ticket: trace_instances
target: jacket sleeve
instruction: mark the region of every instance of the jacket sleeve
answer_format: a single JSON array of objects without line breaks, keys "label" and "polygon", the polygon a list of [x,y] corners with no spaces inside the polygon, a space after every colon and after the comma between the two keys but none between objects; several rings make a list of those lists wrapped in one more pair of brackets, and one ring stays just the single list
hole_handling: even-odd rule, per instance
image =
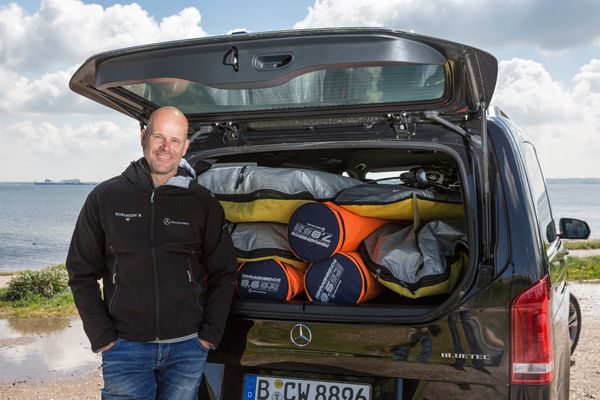
[{"label": "jacket sleeve", "polygon": [[235,252],[228,229],[225,222],[223,210],[220,203],[210,195],[203,235],[203,263],[207,271],[207,297],[205,305],[204,320],[197,335],[217,347],[220,343],[225,327],[235,287],[237,268]]},{"label": "jacket sleeve", "polygon": [[117,338],[114,327],[105,307],[98,282],[102,277],[105,266],[104,259],[105,254],[104,235],[100,220],[100,212],[98,204],[98,193],[95,189],[89,195],[79,215],[72,238],[67,256],[66,265],[69,275],[69,282],[78,311],[82,320],[85,332],[89,339],[94,352],[113,341]]}]

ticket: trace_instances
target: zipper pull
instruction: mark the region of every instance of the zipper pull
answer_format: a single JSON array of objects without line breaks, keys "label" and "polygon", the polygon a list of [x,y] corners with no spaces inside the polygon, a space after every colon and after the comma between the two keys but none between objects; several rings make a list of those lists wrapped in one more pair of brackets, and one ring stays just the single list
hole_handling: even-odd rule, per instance
[{"label": "zipper pull", "polygon": [[234,188],[236,191],[243,182],[245,178],[244,175],[246,170],[248,166],[246,164],[240,171],[237,178]]},{"label": "zipper pull", "polygon": [[187,270],[188,278],[188,279],[191,284],[192,280],[191,275],[189,270]]},{"label": "zipper pull", "polygon": [[155,191],[153,190],[151,194],[150,201],[152,203],[154,203],[154,197]]},{"label": "zipper pull", "polygon": [[[116,284],[116,280],[117,272],[115,271],[112,276],[112,283],[115,284]],[[110,245],[109,248],[112,253],[116,258],[116,253],[112,245]]]}]

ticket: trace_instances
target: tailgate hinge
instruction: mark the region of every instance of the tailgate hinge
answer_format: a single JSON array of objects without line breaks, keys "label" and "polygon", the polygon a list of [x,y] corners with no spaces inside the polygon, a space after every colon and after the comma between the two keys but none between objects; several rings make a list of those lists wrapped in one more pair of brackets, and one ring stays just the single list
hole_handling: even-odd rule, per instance
[{"label": "tailgate hinge", "polygon": [[487,259],[482,262],[479,267],[475,287],[482,288],[486,286],[491,280],[493,276],[494,271],[494,267],[491,259]]},{"label": "tailgate hinge", "polygon": [[406,139],[410,140],[410,136],[415,136],[416,132],[416,123],[412,117],[406,113],[396,114],[388,113],[386,117],[388,121],[392,122],[392,128],[395,134],[397,139],[400,139],[400,135],[404,135]]},{"label": "tailgate hinge", "polygon": [[240,135],[238,126],[233,124],[232,122],[228,122],[224,123],[215,123],[215,126],[223,131],[223,143],[231,143],[236,142],[240,139]]}]

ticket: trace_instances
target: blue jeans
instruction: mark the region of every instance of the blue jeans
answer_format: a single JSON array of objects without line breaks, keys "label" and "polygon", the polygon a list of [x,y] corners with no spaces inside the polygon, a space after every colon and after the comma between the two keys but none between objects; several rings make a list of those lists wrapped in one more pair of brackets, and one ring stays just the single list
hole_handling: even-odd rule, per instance
[{"label": "blue jeans", "polygon": [[197,395],[207,357],[208,350],[202,346],[198,338],[194,338],[176,343],[153,343],[129,341],[118,337],[116,344],[110,349],[102,353],[102,368],[104,380],[104,387],[102,391],[102,399],[133,399],[188,400],[197,399]]}]

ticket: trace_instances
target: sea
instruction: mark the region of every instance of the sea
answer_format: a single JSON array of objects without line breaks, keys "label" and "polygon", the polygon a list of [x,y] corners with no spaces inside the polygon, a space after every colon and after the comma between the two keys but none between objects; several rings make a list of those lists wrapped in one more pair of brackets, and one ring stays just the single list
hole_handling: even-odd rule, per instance
[{"label": "sea", "polygon": [[[75,223],[81,208],[89,192],[93,189],[94,185],[35,185],[31,183],[0,183],[0,272],[28,269],[38,269],[55,264],[64,263]],[[557,222],[560,217],[569,217],[583,219],[590,225],[592,238],[600,238],[600,184],[582,184],[559,183],[547,185],[554,218]]]}]

